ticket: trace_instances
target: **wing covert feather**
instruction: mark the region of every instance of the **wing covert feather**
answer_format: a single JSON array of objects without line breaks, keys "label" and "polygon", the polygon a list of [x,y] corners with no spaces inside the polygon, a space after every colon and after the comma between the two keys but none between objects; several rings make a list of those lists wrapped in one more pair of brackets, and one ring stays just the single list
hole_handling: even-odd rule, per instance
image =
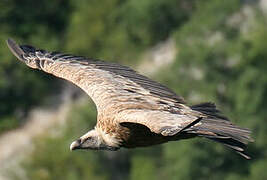
[{"label": "wing covert feather", "polygon": [[122,125],[125,123],[136,123],[144,125],[148,127],[152,132],[166,136],[172,136],[176,134],[182,130],[187,126],[195,121],[197,121],[196,123],[202,124],[198,121],[199,119],[198,117],[193,115],[187,114],[174,114],[166,111],[148,110],[125,110],[118,115],[118,120]]}]

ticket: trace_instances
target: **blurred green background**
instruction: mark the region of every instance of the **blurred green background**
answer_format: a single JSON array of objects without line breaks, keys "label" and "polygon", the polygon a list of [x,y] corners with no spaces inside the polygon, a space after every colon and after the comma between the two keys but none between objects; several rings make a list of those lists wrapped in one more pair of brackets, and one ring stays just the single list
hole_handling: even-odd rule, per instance
[{"label": "blurred green background", "polygon": [[[177,53],[174,62],[156,73],[153,78],[168,86],[184,97],[189,104],[199,103],[203,101],[213,101],[232,121],[241,126],[250,128],[256,141],[247,148],[253,160],[246,160],[220,145],[201,139],[195,139],[187,141],[174,142],[154,147],[129,150],[124,149],[117,152],[98,152],[94,151],[70,152],[68,148],[70,143],[76,138],[80,136],[95,124],[96,114],[94,105],[90,102],[80,105],[73,105],[64,127],[60,127],[62,132],[57,136],[47,133],[34,139],[34,149],[20,163],[24,179],[44,180],[53,179],[71,180],[90,179],[132,179],[148,179],[193,180],[197,179],[226,180],[267,180],[267,174],[267,22],[267,0],[256,1],[250,0],[134,0],[56,0],[52,1],[42,0],[0,0],[0,107],[0,137],[11,130],[23,127],[32,108],[42,106],[48,106],[56,102],[55,95],[62,93],[64,82],[42,72],[31,70],[23,64],[18,62],[8,49],[4,41],[10,36],[20,43],[26,43],[49,50],[66,52],[120,63],[134,67],[142,60],[141,55],[151,48],[168,39],[174,39]],[[8,179],[23,179],[14,167],[8,171]]]}]

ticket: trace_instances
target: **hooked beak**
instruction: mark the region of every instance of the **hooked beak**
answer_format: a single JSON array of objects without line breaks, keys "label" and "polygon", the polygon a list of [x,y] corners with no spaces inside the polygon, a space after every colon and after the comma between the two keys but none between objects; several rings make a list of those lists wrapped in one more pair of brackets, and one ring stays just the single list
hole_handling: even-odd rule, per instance
[{"label": "hooked beak", "polygon": [[20,61],[25,62],[25,58],[24,60],[23,56],[25,54],[24,52],[20,47],[14,40],[10,39],[9,38],[6,42],[8,46],[11,51]]},{"label": "hooked beak", "polygon": [[71,143],[70,148],[71,151],[78,149],[81,149],[81,146],[82,144],[80,139],[77,140]]}]

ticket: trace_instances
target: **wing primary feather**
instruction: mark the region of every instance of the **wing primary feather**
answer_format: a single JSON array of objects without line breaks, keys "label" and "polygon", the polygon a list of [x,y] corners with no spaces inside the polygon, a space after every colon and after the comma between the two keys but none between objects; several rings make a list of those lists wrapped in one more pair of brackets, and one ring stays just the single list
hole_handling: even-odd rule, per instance
[{"label": "wing primary feather", "polygon": [[9,38],[7,41],[6,41],[9,48],[14,55],[20,60],[24,62],[25,60],[23,57],[24,53],[25,54],[21,48],[20,49],[19,45],[17,45],[15,41]]}]

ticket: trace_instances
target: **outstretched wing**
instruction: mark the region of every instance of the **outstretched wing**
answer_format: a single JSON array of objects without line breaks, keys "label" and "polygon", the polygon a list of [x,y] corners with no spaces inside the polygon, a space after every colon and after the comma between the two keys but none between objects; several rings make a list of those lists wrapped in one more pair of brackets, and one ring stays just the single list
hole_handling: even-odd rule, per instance
[{"label": "outstretched wing", "polygon": [[[111,123],[111,121],[124,122],[122,121],[138,123],[145,125],[154,132],[166,132],[170,129],[180,128],[192,122],[198,118],[188,114],[185,112],[192,110],[183,104],[185,100],[166,87],[144,76],[139,74],[130,68],[113,63],[109,63],[80,56],[76,56],[54,52],[48,52],[44,50],[39,50],[31,46],[26,45],[18,46],[13,40],[9,39],[7,43],[12,52],[17,58],[26,63],[29,67],[41,70],[72,82],[84,90],[92,99],[95,103],[98,111],[98,120],[106,121],[102,123]],[[108,117],[114,117],[109,119]]]}]

